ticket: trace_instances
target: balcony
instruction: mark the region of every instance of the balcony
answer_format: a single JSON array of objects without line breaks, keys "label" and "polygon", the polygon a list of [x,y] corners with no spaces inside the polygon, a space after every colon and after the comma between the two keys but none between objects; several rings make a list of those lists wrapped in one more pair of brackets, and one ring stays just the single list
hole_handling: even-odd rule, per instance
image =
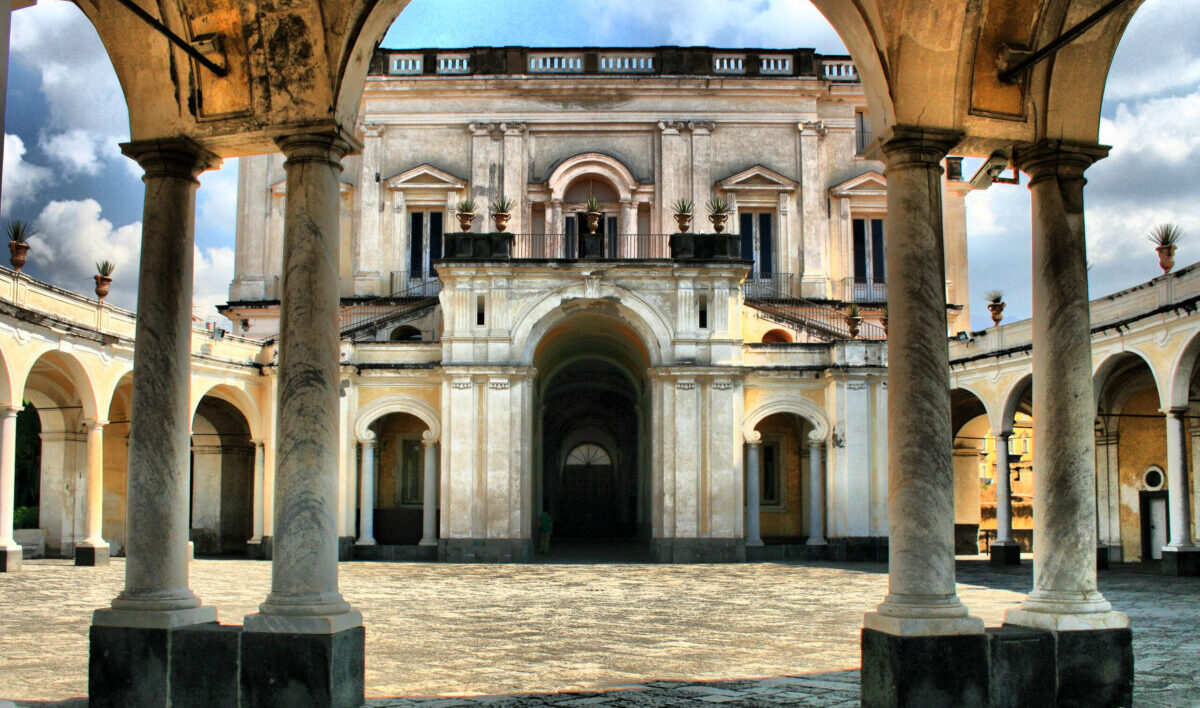
[{"label": "balcony", "polygon": [[887,303],[887,286],[885,282],[880,282],[868,279],[863,279],[852,277],[842,279],[839,297],[842,301],[848,302],[874,304]]},{"label": "balcony", "polygon": [[706,261],[710,260],[741,261],[740,236],[733,234],[668,234],[646,233],[634,234],[506,233],[448,233],[444,235],[443,260],[566,260],[589,259],[626,260],[679,260]]}]

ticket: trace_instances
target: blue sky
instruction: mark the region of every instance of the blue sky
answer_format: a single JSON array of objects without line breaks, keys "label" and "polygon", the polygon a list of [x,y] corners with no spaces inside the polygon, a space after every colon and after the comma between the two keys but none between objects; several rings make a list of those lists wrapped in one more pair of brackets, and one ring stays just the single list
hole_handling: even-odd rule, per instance
[{"label": "blue sky", "polygon": [[[128,138],[128,116],[116,78],[94,30],[73,3],[41,0],[37,6],[14,12],[5,133],[3,201],[0,218],[31,220],[42,234],[30,255],[29,272],[67,288],[89,293],[94,261],[114,260],[119,266],[110,301],[133,307],[143,191],[137,166],[119,154],[116,144]],[[1153,251],[1141,236],[1158,222],[1174,221],[1191,233],[1176,258],[1181,265],[1200,260],[1200,214],[1195,185],[1200,184],[1200,21],[1200,0],[1148,0],[1136,15],[1114,60],[1103,110],[1101,141],[1114,146],[1112,156],[1091,168],[1086,199],[1093,296],[1139,283],[1159,273]],[[823,53],[843,53],[841,41],[816,10],[802,0],[413,0],[383,40],[388,47],[458,47],[482,45],[578,46],[701,45],[736,47],[812,47]],[[989,324],[981,293],[997,287],[1006,293],[1009,320],[1027,317],[1030,310],[1029,194],[1024,187],[1000,186],[968,196],[970,279],[974,327]],[[197,204],[197,315],[211,316],[213,305],[223,302],[232,276],[236,199],[236,159],[219,171],[203,174]]]}]

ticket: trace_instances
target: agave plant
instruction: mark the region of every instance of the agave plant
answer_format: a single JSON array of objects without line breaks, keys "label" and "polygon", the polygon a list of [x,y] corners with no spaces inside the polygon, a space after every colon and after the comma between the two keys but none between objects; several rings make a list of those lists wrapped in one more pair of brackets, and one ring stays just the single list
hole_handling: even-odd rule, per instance
[{"label": "agave plant", "polygon": [[680,198],[673,202],[671,206],[672,210],[677,214],[685,214],[689,215],[693,213],[693,204],[692,200]]},{"label": "agave plant", "polygon": [[465,199],[458,202],[456,206],[456,211],[461,214],[475,214],[476,205],[474,199]]},{"label": "agave plant", "polygon": [[601,212],[601,205],[598,199],[593,195],[589,195],[584,206],[586,212]]},{"label": "agave plant", "polygon": [[985,297],[988,302],[994,304],[999,304],[1003,302],[1004,295],[1003,291],[996,289],[986,291]]},{"label": "agave plant", "polygon": [[28,223],[18,219],[9,222],[6,228],[6,232],[9,238],[10,242],[25,243],[31,236],[35,235]]},{"label": "agave plant", "polygon": [[494,213],[503,214],[510,213],[515,204],[514,200],[506,197],[500,197],[493,200],[490,204],[490,210]]},{"label": "agave plant", "polygon": [[849,303],[846,316],[852,318],[856,318],[861,316],[861,311],[859,305],[855,303]]},{"label": "agave plant", "polygon": [[1175,246],[1186,234],[1178,225],[1170,223],[1164,223],[1154,227],[1145,237],[1158,247]]},{"label": "agave plant", "polygon": [[96,263],[96,266],[98,274],[105,277],[110,277],[115,270],[115,264],[110,261],[106,260],[101,262]]},{"label": "agave plant", "polygon": [[720,197],[714,197],[706,203],[706,208],[711,215],[728,215],[732,210],[732,204]]}]

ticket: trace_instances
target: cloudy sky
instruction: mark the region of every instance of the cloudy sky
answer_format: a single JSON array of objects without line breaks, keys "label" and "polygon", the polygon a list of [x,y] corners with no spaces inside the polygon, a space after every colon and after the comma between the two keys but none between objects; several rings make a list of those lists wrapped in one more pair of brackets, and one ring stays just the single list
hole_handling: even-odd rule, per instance
[{"label": "cloudy sky", "polygon": [[[41,235],[33,244],[28,271],[58,285],[87,293],[96,261],[111,260],[118,264],[111,301],[126,308],[134,306],[143,190],[135,164],[120,155],[116,144],[129,138],[127,110],[111,65],[91,26],[73,4],[59,0],[40,0],[38,5],[13,14],[0,218],[30,220]],[[1114,147],[1110,157],[1090,169],[1086,200],[1093,297],[1148,280],[1159,272],[1153,249],[1141,238],[1152,225],[1171,220],[1192,234],[1179,248],[1180,265],[1200,260],[1200,21],[1200,0],[1147,0],[1135,17],[1117,53],[1107,89],[1100,140]],[[456,47],[477,45],[610,46],[693,44],[733,47],[812,47],[825,54],[845,51],[833,30],[806,0],[413,0],[386,36],[384,46]],[[978,305],[987,289],[1005,291],[1010,319],[1029,316],[1029,195],[1024,187],[1000,185],[968,197],[971,298]],[[233,269],[237,160],[230,160],[222,170],[202,175],[197,208],[196,315],[214,316],[213,306],[224,301]],[[975,328],[989,324],[985,308],[973,307]]]}]

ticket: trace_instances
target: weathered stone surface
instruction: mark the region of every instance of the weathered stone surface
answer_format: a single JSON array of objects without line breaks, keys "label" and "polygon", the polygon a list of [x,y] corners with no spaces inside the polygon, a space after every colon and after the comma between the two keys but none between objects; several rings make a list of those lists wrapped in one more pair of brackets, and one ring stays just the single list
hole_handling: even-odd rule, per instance
[{"label": "weathered stone surface", "polygon": [[168,705],[169,630],[141,628],[93,626],[90,631],[88,694],[90,708],[145,708]]},{"label": "weathered stone surface", "polygon": [[365,630],[361,626],[332,634],[289,634],[274,632],[242,632],[241,637],[241,671],[240,682],[243,705],[264,708],[357,708],[364,703],[364,662]]},{"label": "weathered stone surface", "polygon": [[1025,708],[1031,706],[1052,706],[1055,700],[1054,637],[1049,631],[1011,627],[987,628],[988,666],[990,708]]},{"label": "weathered stone surface", "polygon": [[1164,575],[1187,576],[1200,575],[1200,549],[1178,550],[1168,548],[1163,550],[1162,557],[1162,571]]},{"label": "weathered stone surface", "polygon": [[863,628],[862,633],[862,705],[866,708],[881,708],[886,707],[959,708],[984,707],[988,705],[988,670],[985,634],[925,636],[898,636]]},{"label": "weathered stone surface", "polygon": [[212,623],[170,631],[170,664],[169,668],[172,708],[238,708],[238,668],[240,627],[235,625],[224,626]]},{"label": "weathered stone surface", "polygon": [[1063,708],[1115,708],[1133,705],[1134,662],[1131,631],[1127,629],[1120,629],[1055,632],[1058,684],[1057,705]]}]

